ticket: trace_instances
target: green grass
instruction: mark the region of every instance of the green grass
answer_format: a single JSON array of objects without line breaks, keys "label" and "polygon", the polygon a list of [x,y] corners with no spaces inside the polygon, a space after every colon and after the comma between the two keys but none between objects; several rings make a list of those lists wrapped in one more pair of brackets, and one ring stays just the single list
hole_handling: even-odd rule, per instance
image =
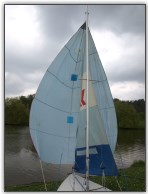
[{"label": "green grass", "polygon": [[[119,170],[119,176],[117,177],[118,183],[117,182],[115,178],[116,177],[106,177],[105,180],[105,186],[113,191],[136,191],[144,191],[146,190],[145,179],[145,162],[141,161],[137,161],[139,162],[135,162],[132,166],[128,168],[123,170]],[[45,191],[44,184],[42,183],[32,183],[34,184],[27,185],[11,186],[7,186],[5,187],[5,191]],[[47,183],[47,190],[50,191],[57,191],[57,190],[61,183],[60,181],[52,181]],[[90,177],[91,180],[102,185],[102,181],[101,177],[96,177],[98,176],[94,177]],[[124,176],[125,174],[126,176],[126,177]]]},{"label": "green grass", "polygon": [[[119,174],[117,178],[118,182],[118,184],[115,178],[116,177],[107,177],[105,178],[106,182],[105,181],[105,186],[113,191],[144,191],[146,190],[145,181],[145,162],[141,161],[137,161],[139,162],[135,162],[132,166],[128,168],[123,170],[119,170]],[[91,180],[102,185],[102,178],[100,177],[91,177]]]},{"label": "green grass", "polygon": [[[11,186],[7,186],[5,187],[5,191],[13,191],[11,192],[16,191],[45,191],[45,188],[43,183],[33,183],[29,185],[25,185]],[[57,191],[57,190],[61,183],[60,181],[53,181],[46,183],[47,189],[49,191]]]}]

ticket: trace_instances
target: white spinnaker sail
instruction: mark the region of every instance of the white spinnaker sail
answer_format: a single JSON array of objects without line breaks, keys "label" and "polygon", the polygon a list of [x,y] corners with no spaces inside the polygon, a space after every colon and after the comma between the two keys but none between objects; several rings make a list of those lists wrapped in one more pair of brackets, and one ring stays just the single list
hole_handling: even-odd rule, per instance
[{"label": "white spinnaker sail", "polygon": [[[41,159],[42,160],[48,163],[60,164],[71,164],[75,162],[75,150],[78,145],[77,136],[80,132],[80,119],[82,90],[84,83],[82,80],[84,78],[85,70],[84,62],[85,48],[85,23],[84,23],[59,53],[47,70],[40,84],[32,104],[30,115],[30,131],[33,142]],[[90,108],[90,124],[93,128],[95,140],[92,145],[102,145],[102,141],[104,137],[104,141],[103,144],[108,144],[112,151],[114,151],[117,137],[117,127],[116,116],[113,102],[106,76],[93,41],[90,31],[88,37],[89,43],[88,41],[89,65],[89,71],[91,82],[91,86],[95,100],[95,104],[94,108]],[[95,121],[100,124],[95,125]],[[104,135],[100,136],[101,132]],[[93,119],[96,118],[96,121]]]}]

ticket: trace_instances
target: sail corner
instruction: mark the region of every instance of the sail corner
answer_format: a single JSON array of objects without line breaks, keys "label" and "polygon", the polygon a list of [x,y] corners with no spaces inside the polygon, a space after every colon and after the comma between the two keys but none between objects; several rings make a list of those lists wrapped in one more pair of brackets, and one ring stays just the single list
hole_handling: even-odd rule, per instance
[{"label": "sail corner", "polygon": [[79,28],[86,29],[86,22],[84,22],[84,24]]}]

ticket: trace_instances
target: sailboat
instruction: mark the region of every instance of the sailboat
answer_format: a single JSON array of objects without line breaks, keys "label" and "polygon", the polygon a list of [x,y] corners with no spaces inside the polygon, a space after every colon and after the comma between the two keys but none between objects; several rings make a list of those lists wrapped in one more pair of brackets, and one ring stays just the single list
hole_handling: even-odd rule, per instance
[{"label": "sailboat", "polygon": [[90,31],[88,25],[88,10],[86,13],[86,20],[84,23],[66,44],[53,61],[47,70],[39,86],[31,106],[30,117],[30,132],[33,143],[41,160],[47,163],[58,164],[72,164],[72,172],[63,182],[58,189],[58,191],[111,191],[103,185],[102,186],[89,180],[89,176],[117,176],[118,174],[117,167],[113,156],[117,139],[117,125],[115,109],[112,97],[107,79],[96,48]]}]

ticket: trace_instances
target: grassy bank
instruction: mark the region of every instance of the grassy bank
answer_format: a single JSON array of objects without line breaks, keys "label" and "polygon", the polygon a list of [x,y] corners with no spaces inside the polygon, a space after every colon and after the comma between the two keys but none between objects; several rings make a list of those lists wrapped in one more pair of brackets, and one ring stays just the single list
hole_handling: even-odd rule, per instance
[{"label": "grassy bank", "polygon": [[[111,189],[113,191],[145,191],[146,187],[145,182],[145,162],[141,161],[137,161],[139,162],[135,162],[132,166],[128,168],[123,170],[119,170],[119,174],[117,178],[117,179],[114,177],[106,177],[106,184],[105,184],[107,188]],[[91,177],[91,180],[97,183],[102,184],[102,178],[100,177]]]},{"label": "grassy bank", "polygon": [[[141,161],[137,162],[135,162],[131,167],[124,170],[119,170],[118,183],[115,178],[116,177],[106,177],[106,187],[112,190],[113,191],[136,191],[143,191],[147,190],[144,188],[146,187],[145,182],[145,162]],[[27,185],[11,186],[7,186],[5,187],[5,191],[45,191],[43,183],[32,183],[34,184]],[[47,190],[50,191],[56,191],[61,183],[59,180],[59,182],[55,181],[52,181],[47,183]],[[91,177],[90,179],[95,182],[101,184],[102,184],[102,179],[99,177]]]},{"label": "grassy bank", "polygon": [[[33,184],[26,185],[10,186],[6,186],[5,189],[6,193],[8,191],[13,191],[11,192],[18,191],[29,191],[27,192],[31,191],[29,192],[36,191],[45,191],[45,188],[43,183],[31,183]],[[60,181],[53,181],[46,183],[47,189],[49,191],[57,191],[57,190],[61,183]]]}]

